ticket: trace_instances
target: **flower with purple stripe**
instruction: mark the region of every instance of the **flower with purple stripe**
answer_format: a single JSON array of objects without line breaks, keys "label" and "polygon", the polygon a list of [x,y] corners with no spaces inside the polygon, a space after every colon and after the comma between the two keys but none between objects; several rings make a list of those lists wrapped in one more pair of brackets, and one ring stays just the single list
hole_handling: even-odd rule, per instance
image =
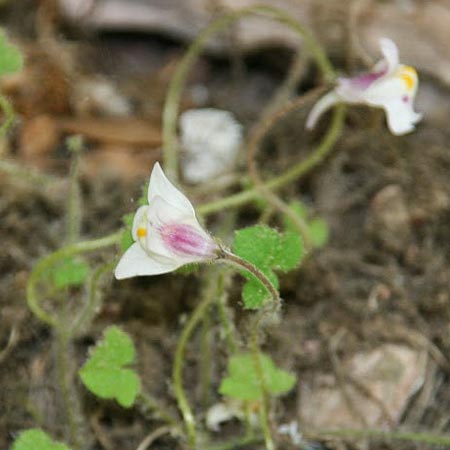
[{"label": "flower with purple stripe", "polygon": [[115,270],[115,278],[122,279],[137,276],[161,274],[171,272],[186,264],[200,262],[207,262],[218,258],[220,248],[214,240],[200,225],[196,217],[194,209],[187,197],[176,188],[167,178],[157,162],[150,177],[148,193],[148,205],[142,206],[138,209],[135,215],[132,228],[132,234],[135,241],[122,257]]},{"label": "flower with purple stripe", "polygon": [[388,126],[391,132],[396,135],[401,135],[414,130],[415,126],[421,119],[422,115],[414,112],[413,105],[418,86],[418,76],[414,68],[399,63],[398,50],[394,42],[384,37],[380,42],[381,51],[384,58],[377,63],[371,71],[351,78],[339,78],[336,87],[330,92],[324,96],[315,104],[308,117],[306,126],[309,130],[314,127],[320,116],[334,104],[342,102],[352,104],[366,104],[370,106],[383,108],[386,113]]}]

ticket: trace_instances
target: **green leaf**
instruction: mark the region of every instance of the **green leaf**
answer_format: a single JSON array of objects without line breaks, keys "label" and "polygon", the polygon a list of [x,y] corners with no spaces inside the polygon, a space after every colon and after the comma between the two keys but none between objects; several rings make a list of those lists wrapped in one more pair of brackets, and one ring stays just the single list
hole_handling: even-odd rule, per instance
[{"label": "green leaf", "polygon": [[82,381],[87,388],[93,393],[99,397],[105,399],[115,399],[122,407],[129,407],[134,404],[136,397],[140,390],[140,381],[139,377],[133,369],[126,367],[135,361],[135,350],[134,345],[129,335],[116,326],[112,326],[105,330],[103,340],[98,343],[92,350],[89,358],[79,372]]},{"label": "green leaf", "polygon": [[[237,231],[235,237],[233,248],[234,253],[254,265],[267,276],[277,290],[279,285],[278,279],[273,270],[289,271],[298,265],[303,255],[303,244],[301,238],[295,233],[288,233],[280,234],[277,231],[266,226],[257,225]],[[245,271],[242,271],[242,275],[248,280],[243,289],[243,299],[245,307],[249,309],[256,309],[262,306],[265,301],[270,298],[270,294],[266,288],[257,278]]]},{"label": "green leaf", "polygon": [[293,269],[298,266],[304,256],[304,247],[302,237],[297,233],[289,231],[280,235],[277,250],[274,255],[273,262],[273,267],[281,271],[286,272]]},{"label": "green leaf", "polygon": [[[301,218],[306,221],[308,216],[308,210],[305,204],[299,200],[295,200],[291,202],[290,201],[289,206],[293,212],[294,212]],[[293,232],[298,232],[298,228],[289,216],[285,215],[283,217],[284,224],[286,229]]]},{"label": "green leaf", "polygon": [[[246,354],[236,355],[231,357],[228,363],[228,376],[222,382],[219,388],[219,392],[224,395],[237,399],[244,400],[261,400],[264,396],[255,362],[255,355],[247,353]],[[296,376],[276,367],[272,359],[267,355],[260,353],[259,358],[265,387],[270,394],[275,395],[280,395],[285,393],[292,389],[296,381]]]},{"label": "green leaf", "polygon": [[315,247],[321,247],[325,245],[328,241],[329,235],[329,229],[328,225],[324,220],[320,218],[316,218],[309,223],[309,230],[311,239]]},{"label": "green leaf", "polygon": [[19,49],[15,46],[9,43],[3,30],[0,30],[0,76],[10,73],[17,72],[21,70],[23,66],[23,57]]},{"label": "green leaf", "polygon": [[61,262],[58,266],[51,269],[51,278],[56,288],[61,289],[72,286],[78,286],[83,284],[86,280],[89,273],[89,266],[83,260],[71,257],[68,257]]},{"label": "green leaf", "polygon": [[38,428],[34,428],[21,432],[13,444],[11,450],[71,450],[65,444],[52,440],[45,432]]},{"label": "green leaf", "polygon": [[278,247],[279,241],[279,235],[276,230],[266,226],[260,225],[246,228],[239,230],[235,233],[234,246],[233,244],[234,253],[255,265],[259,269],[263,270],[271,267],[272,258]]},{"label": "green leaf", "polygon": [[[327,223],[322,218],[318,217],[310,220],[310,215],[305,205],[298,201],[294,201],[289,205],[294,212],[295,212],[304,220],[309,232],[309,236],[312,242],[313,246],[318,248],[323,246],[327,243],[329,236],[329,229]],[[298,234],[298,228],[289,217],[285,215],[283,219],[286,231],[287,230]]]},{"label": "green leaf", "polygon": [[[247,272],[242,272],[243,276],[247,278],[248,281],[245,284],[243,288],[242,295],[244,304],[247,309],[257,309],[269,299],[270,301],[271,295],[267,288],[255,277]],[[265,272],[265,274],[269,279],[277,290],[279,286],[279,282],[277,276],[270,270]]]}]

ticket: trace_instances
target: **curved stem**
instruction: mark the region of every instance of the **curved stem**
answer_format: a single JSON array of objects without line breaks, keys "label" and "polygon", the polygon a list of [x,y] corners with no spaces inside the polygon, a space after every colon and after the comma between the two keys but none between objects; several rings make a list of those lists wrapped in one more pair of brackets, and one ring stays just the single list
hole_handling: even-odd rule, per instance
[{"label": "curved stem", "polygon": [[56,351],[56,362],[57,380],[60,388],[65,417],[65,421],[69,437],[69,444],[76,450],[83,450],[86,446],[86,429],[83,416],[81,412],[81,407],[73,378],[74,371],[72,367],[73,358],[70,337],[70,333],[62,326],[57,328],[55,337]]},{"label": "curved stem", "polygon": [[[172,374],[172,378],[176,400],[184,421],[188,437],[188,443],[190,448],[194,449],[196,445],[197,436],[195,419],[184,389],[182,377],[183,373],[184,358],[186,347],[192,334],[197,326],[201,321],[211,305],[214,297],[210,292],[206,292],[203,301],[199,303],[184,327],[177,345]],[[215,289],[216,285],[215,281],[215,277],[211,277],[211,288]]]},{"label": "curved stem", "polygon": [[[331,124],[325,136],[319,145],[308,157],[280,175],[272,178],[263,184],[268,189],[276,191],[286,185],[309,172],[322,162],[325,157],[330,153],[341,133],[343,127],[344,115],[345,110],[344,105],[337,105],[334,112]],[[241,206],[254,200],[260,196],[260,190],[256,187],[252,188],[224,198],[201,205],[197,208],[197,212],[204,216],[229,208]]]},{"label": "curved stem", "polygon": [[263,394],[259,411],[260,421],[263,432],[266,450],[275,450],[275,444],[272,437],[269,418],[269,404],[268,391],[261,361],[261,352],[258,339],[258,328],[260,327],[255,326],[251,334],[251,347],[255,370],[258,378],[261,390]]},{"label": "curved stem", "polygon": [[180,62],[174,75],[169,85],[163,112],[163,159],[165,171],[169,178],[176,182],[178,178],[178,161],[177,120],[181,96],[189,70],[209,39],[215,34],[221,31],[234,21],[248,15],[263,14],[286,25],[295,31],[304,42],[306,47],[316,62],[325,79],[330,81],[335,78],[335,72],[324,51],[308,30],[283,10],[268,5],[255,5],[225,15],[214,21],[196,38]]},{"label": "curved stem", "polygon": [[90,277],[86,295],[86,302],[83,308],[73,322],[71,329],[71,335],[76,335],[82,328],[86,328],[91,322],[100,308],[101,300],[101,296],[98,292],[100,282],[102,277],[113,269],[117,261],[114,261],[103,264],[96,268]]},{"label": "curved stem", "polygon": [[253,129],[248,140],[247,146],[247,165],[249,170],[249,174],[256,188],[260,191],[261,197],[265,198],[271,205],[276,210],[290,218],[299,231],[303,239],[307,251],[311,250],[312,246],[308,228],[303,219],[299,217],[291,207],[265,185],[260,175],[256,160],[256,154],[264,137],[271,128],[282,118],[294,110],[303,106],[322,92],[324,88],[319,88],[299,97],[276,111],[269,116],[261,120]]},{"label": "curved stem", "polygon": [[39,280],[45,273],[49,269],[59,261],[73,255],[96,250],[114,245],[120,242],[122,232],[120,231],[102,238],[81,242],[74,244],[68,245],[40,259],[35,265],[29,277],[27,287],[27,302],[28,306],[38,319],[52,327],[57,326],[59,322],[57,316],[51,314],[44,310],[39,303],[39,299],[37,293],[37,284]]},{"label": "curved stem", "polygon": [[[251,349],[254,361],[255,369],[263,396],[260,409],[260,421],[264,436],[266,450],[275,450],[275,444],[272,437],[269,420],[269,407],[268,392],[262,366],[258,335],[263,317],[266,315],[267,311],[264,307],[260,309],[252,327],[250,339]],[[254,276],[264,285],[271,295],[273,299],[273,303],[270,307],[270,311],[278,309],[281,305],[281,299],[277,290],[266,276],[254,265],[242,258],[225,249],[221,249],[218,261],[223,261],[246,271]]]},{"label": "curved stem", "polygon": [[255,266],[248,261],[234,254],[230,251],[226,249],[222,248],[218,256],[219,257],[218,261],[227,263],[239,268],[239,269],[243,269],[254,276],[260,281],[270,294],[275,302],[277,307],[281,306],[281,300],[279,294],[277,290],[263,272],[262,272]]}]

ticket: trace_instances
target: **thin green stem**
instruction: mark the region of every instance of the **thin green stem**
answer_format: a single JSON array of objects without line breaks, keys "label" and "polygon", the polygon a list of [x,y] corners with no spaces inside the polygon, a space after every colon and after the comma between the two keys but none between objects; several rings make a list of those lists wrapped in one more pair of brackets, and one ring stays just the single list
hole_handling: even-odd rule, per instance
[{"label": "thin green stem", "polygon": [[286,203],[274,192],[267,187],[265,185],[258,168],[256,155],[261,143],[263,139],[270,129],[282,118],[293,111],[298,109],[317,97],[317,95],[321,95],[323,88],[318,88],[298,97],[275,111],[269,116],[263,117],[252,130],[249,137],[246,145],[247,151],[247,164],[250,176],[255,186],[260,192],[260,197],[265,199],[273,208],[291,219],[293,223],[298,229],[304,241],[306,251],[311,250],[312,246],[308,228],[304,220]]},{"label": "thin green stem", "polygon": [[165,170],[170,179],[176,182],[178,178],[178,154],[177,121],[182,93],[189,71],[207,42],[212,36],[221,31],[235,21],[248,15],[261,14],[280,22],[294,30],[304,42],[305,46],[315,60],[325,79],[329,81],[335,78],[335,72],[324,51],[309,31],[283,10],[268,5],[254,5],[225,15],[211,23],[196,39],[191,45],[180,62],[174,75],[169,85],[163,112],[163,160]]},{"label": "thin green stem", "polygon": [[201,398],[203,409],[206,410],[210,402],[211,392],[212,364],[212,340],[211,331],[212,324],[211,309],[207,309],[202,321],[201,334],[201,343],[200,347],[201,351],[200,364],[200,376]]},{"label": "thin green stem", "polygon": [[356,439],[371,438],[377,438],[389,440],[400,440],[441,446],[450,447],[450,436],[446,436],[425,432],[391,431],[393,432],[370,429],[340,429],[336,430],[310,430],[307,434],[312,437],[336,437]]},{"label": "thin green stem", "polygon": [[75,335],[80,332],[80,329],[87,328],[99,311],[102,297],[99,292],[99,284],[103,275],[111,272],[117,262],[115,261],[103,264],[96,268],[92,274],[91,274],[87,288],[86,299],[85,304],[80,313],[73,322],[71,329],[71,335]]},{"label": "thin green stem", "polygon": [[73,371],[71,367],[72,360],[70,334],[63,326],[59,326],[56,330],[55,338],[56,350],[56,364],[57,380],[60,388],[65,417],[65,423],[67,427],[69,443],[74,450],[82,450],[86,448],[86,429],[81,411],[81,407],[78,400],[78,395],[75,389],[75,385],[73,381]]},{"label": "thin green stem", "polygon": [[228,295],[225,289],[225,282],[224,277],[225,275],[221,274],[219,278],[218,288],[217,305],[219,314],[219,318],[225,335],[225,339],[227,343],[229,352],[232,355],[236,353],[238,348],[238,344],[235,335],[234,325],[230,319],[226,300]]},{"label": "thin green stem", "polygon": [[[268,391],[265,380],[261,360],[260,361],[261,354],[258,336],[261,322],[267,311],[265,308],[261,308],[253,324],[250,339],[250,346],[254,361],[255,369],[260,385],[263,396],[259,413],[260,417],[260,421],[263,432],[265,442],[266,450],[275,450],[276,447],[270,430],[269,413],[269,406]],[[249,262],[227,250],[222,248],[219,261],[222,261],[244,270],[256,277],[265,287],[272,296],[273,301],[270,307],[270,311],[277,310],[281,307],[281,299],[277,290],[270,281],[259,269]]]},{"label": "thin green stem", "polygon": [[[333,148],[342,131],[344,119],[344,105],[338,105],[335,109],[330,127],[319,145],[308,157],[280,175],[275,177],[264,183],[264,187],[275,191],[308,173],[323,161]],[[252,188],[224,198],[201,205],[196,209],[199,214],[204,216],[230,208],[244,205],[254,200],[260,196],[260,190],[257,186]]]},{"label": "thin green stem", "polygon": [[3,122],[0,128],[0,137],[5,137],[8,132],[14,121],[15,114],[13,109],[10,103],[7,98],[0,94],[0,107],[3,112],[4,116]]},{"label": "thin green stem", "polygon": [[40,304],[39,297],[37,293],[37,285],[40,279],[45,276],[46,272],[57,263],[67,257],[96,250],[114,245],[120,242],[122,232],[120,231],[113,234],[101,238],[68,245],[40,259],[35,265],[29,277],[27,287],[27,300],[28,306],[38,319],[52,327],[56,327],[59,323],[58,316],[45,311]]},{"label": "thin green stem", "polygon": [[[197,436],[195,419],[184,389],[182,377],[183,375],[184,357],[186,348],[190,338],[198,324],[199,324],[207,312],[213,301],[213,296],[207,292],[202,301],[197,306],[183,329],[177,345],[172,374],[172,378],[176,400],[184,421],[188,439],[188,444],[191,449],[196,449]],[[216,278],[212,276],[211,287],[214,287],[213,281]]]},{"label": "thin green stem", "polygon": [[267,388],[261,361],[261,353],[257,334],[259,330],[253,330],[251,338],[251,348],[253,359],[255,369],[263,396],[260,406],[259,411],[260,422],[263,432],[266,450],[275,450],[275,445],[270,428],[269,413],[269,405],[268,390]]},{"label": "thin green stem", "polygon": [[248,261],[234,254],[230,251],[224,248],[222,248],[218,256],[219,257],[218,262],[224,262],[240,269],[243,269],[257,278],[267,290],[269,292],[273,299],[277,308],[281,306],[281,300],[278,292],[269,279],[258,268]]}]

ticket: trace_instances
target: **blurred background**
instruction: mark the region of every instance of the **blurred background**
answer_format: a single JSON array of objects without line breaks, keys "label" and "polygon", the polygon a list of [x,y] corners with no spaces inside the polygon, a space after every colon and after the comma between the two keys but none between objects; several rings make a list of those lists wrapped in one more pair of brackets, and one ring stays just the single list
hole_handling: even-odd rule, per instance
[{"label": "blurred background", "polygon": [[[378,39],[387,36],[398,44],[401,61],[416,68],[421,81],[415,109],[425,116],[413,134],[400,137],[390,135],[381,112],[363,107],[349,107],[344,131],[331,157],[318,169],[282,192],[286,199],[301,199],[330,226],[330,242],[282,281],[282,295],[286,303],[282,328],[273,329],[268,347],[282,366],[296,372],[301,383],[278,413],[280,423],[298,420],[301,431],[339,427],[450,431],[450,126],[450,2],[446,0],[269,0],[265,3],[282,9],[307,26],[318,39],[340,74],[347,76],[369,69],[380,57]],[[24,70],[0,78],[0,91],[10,101],[16,114],[14,126],[0,142],[0,237],[0,448],[8,448],[18,430],[39,425],[63,439],[58,393],[52,383],[53,351],[50,333],[26,308],[24,288],[34,261],[61,245],[71,159],[66,137],[81,134],[85,144],[79,164],[84,207],[82,235],[93,238],[120,228],[123,214],[132,212],[154,162],[161,159],[161,118],[167,87],[188,46],[209,23],[226,13],[261,2],[246,0],[1,0],[0,22],[9,40],[24,53]],[[248,132],[263,114],[322,83],[317,69],[296,35],[282,24],[256,16],[241,19],[211,39],[190,74],[182,98],[181,109],[213,107],[231,111]],[[174,404],[167,384],[181,316],[191,310],[198,296],[198,281],[190,276],[132,280],[120,284],[110,279],[104,287],[105,302],[95,323],[76,341],[74,357],[81,365],[90,346],[110,322],[123,325],[136,341],[148,389],[168,404]],[[305,157],[326,129],[329,115],[312,134],[303,129],[310,103],[278,123],[260,150],[258,159],[263,177],[279,172]],[[152,424],[136,410],[125,411],[110,403],[97,403],[79,388],[97,450],[135,449]],[[225,178],[195,185],[183,179],[195,205],[227,194],[246,170],[243,154]],[[315,448],[411,449],[413,444],[391,444],[378,439],[363,446],[345,441],[326,441],[312,438]],[[237,212],[240,226],[258,221],[260,210],[253,205]],[[173,449],[176,441],[167,435],[155,449]],[[226,211],[212,217],[210,227],[226,219]],[[193,350],[188,363],[195,369],[197,355]],[[236,429],[230,424],[222,437],[232,436]],[[233,304],[239,304],[239,291],[232,292]],[[285,448],[298,448],[286,438]],[[215,376],[218,381],[222,367],[215,367]],[[192,380],[192,396],[198,395]],[[171,301],[156,301],[161,295]]]}]

